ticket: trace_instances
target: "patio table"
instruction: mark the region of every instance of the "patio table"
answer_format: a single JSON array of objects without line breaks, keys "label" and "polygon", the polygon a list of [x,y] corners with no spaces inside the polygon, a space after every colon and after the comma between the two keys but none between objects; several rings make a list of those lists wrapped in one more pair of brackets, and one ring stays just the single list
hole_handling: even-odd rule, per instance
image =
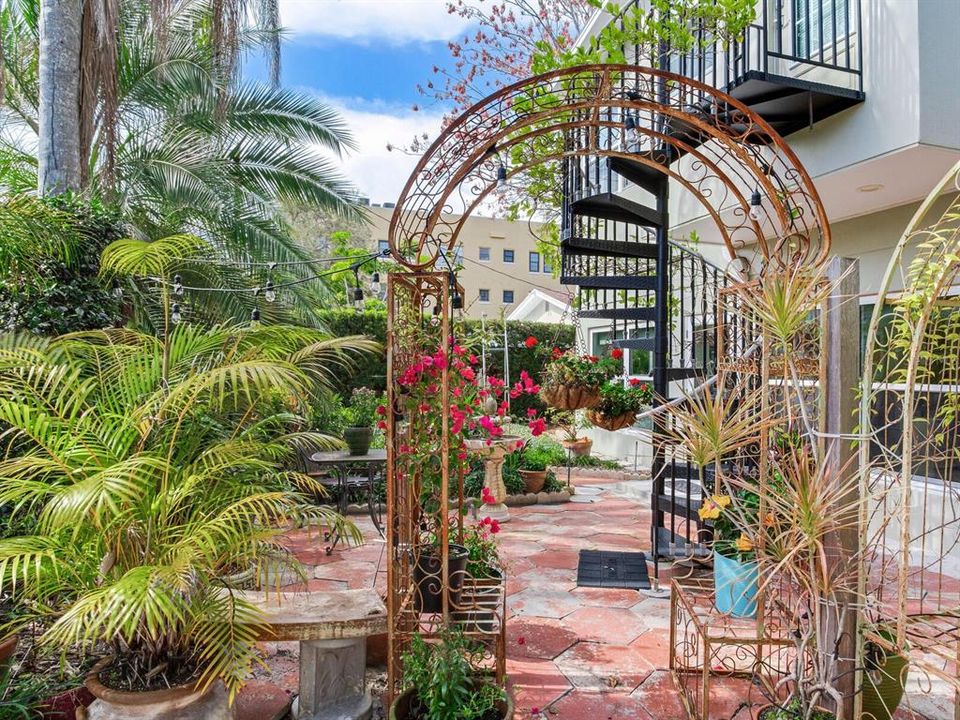
[{"label": "patio table", "polygon": [[[347,451],[317,452],[310,456],[311,462],[318,466],[318,470],[311,472],[311,476],[317,477],[318,472],[330,472],[333,482],[325,481],[325,477],[318,478],[320,482],[338,493],[338,509],[342,516],[347,512],[348,496],[350,489],[361,489],[364,493],[370,517],[380,537],[385,537],[376,496],[375,479],[386,472],[386,449],[371,449],[364,455],[352,455]],[[327,555],[331,553],[341,539],[341,535],[337,531],[332,543],[325,548]],[[329,540],[331,536],[327,534],[324,539]],[[357,473],[358,467],[362,472]]]}]

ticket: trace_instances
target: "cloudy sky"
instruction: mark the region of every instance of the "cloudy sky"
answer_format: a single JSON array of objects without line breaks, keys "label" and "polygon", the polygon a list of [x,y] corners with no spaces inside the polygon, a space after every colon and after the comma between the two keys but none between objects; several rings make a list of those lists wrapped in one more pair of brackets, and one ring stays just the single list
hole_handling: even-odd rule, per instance
[{"label": "cloudy sky", "polygon": [[[433,65],[446,65],[448,58],[447,42],[468,30],[462,18],[447,13],[445,0],[280,0],[281,19],[287,33],[283,46],[282,81],[285,86],[317,94],[340,110],[351,128],[359,149],[344,160],[343,171],[374,202],[395,201],[417,159],[386,149],[387,144],[406,145],[415,135],[426,132],[435,137],[444,108],[433,105],[417,92],[416,85],[431,79]],[[249,58],[245,73],[256,80],[265,78],[263,59]]]}]

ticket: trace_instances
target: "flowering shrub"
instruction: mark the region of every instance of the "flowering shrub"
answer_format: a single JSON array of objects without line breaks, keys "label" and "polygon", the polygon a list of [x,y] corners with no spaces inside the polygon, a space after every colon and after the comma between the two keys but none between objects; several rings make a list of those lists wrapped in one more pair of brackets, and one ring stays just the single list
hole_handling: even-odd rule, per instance
[{"label": "flowering shrub", "polygon": [[578,355],[570,350],[564,351],[554,347],[551,360],[545,367],[542,383],[546,385],[563,385],[577,387],[597,387],[618,374],[622,369],[622,362],[611,355],[601,358],[594,355]]},{"label": "flowering shrub", "polygon": [[745,562],[755,559],[754,543],[751,538],[743,532],[742,528],[751,526],[757,520],[759,509],[759,497],[756,493],[742,489],[733,495],[715,494],[704,500],[698,512],[701,521],[711,521],[713,528],[713,548],[718,554]]},{"label": "flowering shrub", "polygon": [[[484,439],[489,445],[504,435],[503,425],[507,410],[506,395],[513,397],[539,392],[539,388],[525,372],[509,391],[502,380],[488,376],[483,386],[477,368],[480,360],[465,347],[454,342],[446,351],[442,346],[409,362],[399,373],[397,379],[397,405],[394,410],[400,438],[396,468],[397,472],[419,490],[421,509],[435,518],[441,507],[443,474],[443,424],[448,422],[448,477],[453,484],[468,470],[468,455],[465,442],[467,438]],[[544,428],[532,415],[527,420],[532,434],[541,434]],[[445,373],[447,380],[447,404],[444,408],[443,382]],[[430,341],[420,338],[421,347]],[[387,409],[382,407],[381,413],[385,416]]]},{"label": "flowering shrub", "polygon": [[477,523],[467,528],[464,533],[464,545],[468,552],[467,571],[469,575],[475,578],[484,578],[493,576],[493,571],[501,568],[501,561],[498,547],[495,537],[500,531],[500,525],[498,521],[489,517],[485,517]]},{"label": "flowering shrub", "polygon": [[344,420],[348,427],[373,427],[378,420],[381,413],[383,398],[373,390],[365,387],[353,389],[349,404],[343,408]]}]

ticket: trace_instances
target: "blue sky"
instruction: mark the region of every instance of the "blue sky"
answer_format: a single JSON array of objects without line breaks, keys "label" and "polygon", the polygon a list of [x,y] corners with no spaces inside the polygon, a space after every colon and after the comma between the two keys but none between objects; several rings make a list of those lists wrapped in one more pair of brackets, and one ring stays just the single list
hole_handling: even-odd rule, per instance
[{"label": "blue sky", "polygon": [[[447,12],[445,0],[280,0],[281,20],[287,33],[282,52],[282,81],[285,86],[316,94],[339,110],[351,128],[359,149],[343,160],[343,172],[374,202],[395,201],[417,159],[386,148],[387,144],[404,145],[421,132],[436,137],[444,108],[419,95],[415,86],[432,78],[432,66],[449,64],[447,42],[469,30],[462,18]],[[265,78],[263,59],[248,58],[244,73],[253,80]]]}]

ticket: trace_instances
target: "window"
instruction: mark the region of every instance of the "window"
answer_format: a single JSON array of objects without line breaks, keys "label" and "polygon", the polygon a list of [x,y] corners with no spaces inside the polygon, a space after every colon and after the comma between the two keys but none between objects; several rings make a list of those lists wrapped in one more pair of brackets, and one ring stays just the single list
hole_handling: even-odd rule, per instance
[{"label": "window", "polygon": [[540,254],[532,250],[529,254],[528,267],[529,265],[529,272],[534,273],[540,272]]},{"label": "window", "polygon": [[490,293],[489,289],[479,289],[479,302],[484,303],[489,303],[490,299]]},{"label": "window", "polygon": [[543,273],[548,274],[552,274],[553,270],[552,267],[552,263],[544,256],[542,265]]},{"label": "window", "polygon": [[503,249],[503,262],[506,263],[510,263],[510,264],[514,263],[514,250]]},{"label": "window", "polygon": [[[848,34],[849,0],[793,0],[795,56],[799,58],[822,60],[825,48],[833,47]],[[833,52],[835,58],[837,50]]]},{"label": "window", "polygon": [[463,264],[463,247],[459,245],[454,248],[454,255],[453,259],[455,265],[460,266]]},{"label": "window", "polygon": [[380,239],[382,240],[378,240],[378,251],[383,252],[389,250],[390,246],[389,245],[389,241],[384,239]]},{"label": "window", "polygon": [[479,247],[479,260],[481,261],[490,262],[490,247]]},{"label": "window", "polygon": [[503,290],[503,304],[512,304],[514,301],[514,290]]}]

